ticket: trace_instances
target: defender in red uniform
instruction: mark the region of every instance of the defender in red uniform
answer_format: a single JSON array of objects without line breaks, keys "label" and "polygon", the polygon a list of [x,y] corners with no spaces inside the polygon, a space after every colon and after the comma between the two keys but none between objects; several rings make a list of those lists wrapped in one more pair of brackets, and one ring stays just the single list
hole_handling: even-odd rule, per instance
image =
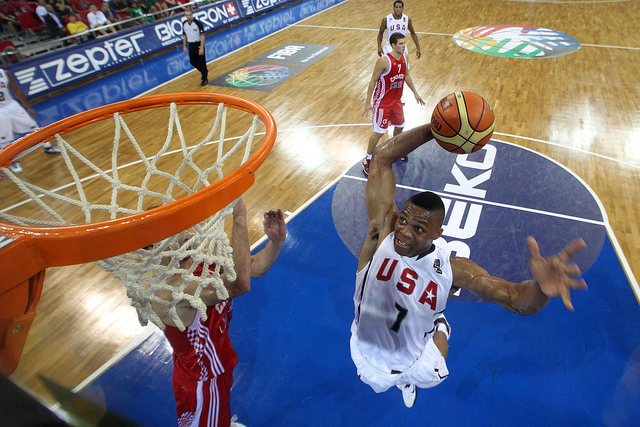
[{"label": "defender in red uniform", "polygon": [[[381,137],[386,133],[389,126],[394,126],[394,136],[398,135],[403,131],[404,123],[404,115],[401,99],[405,81],[412,91],[418,103],[424,105],[422,98],[418,95],[410,75],[406,59],[403,53],[405,48],[406,38],[400,33],[393,33],[390,38],[392,48],[391,52],[381,57],[376,63],[367,93],[364,114],[372,110],[373,132],[369,139],[366,158],[363,162],[363,171],[368,175],[369,164],[373,151]],[[372,97],[375,88],[375,94],[372,105]]]},{"label": "defender in red uniform", "polygon": [[[164,332],[173,349],[173,384],[179,426],[226,427],[231,426],[230,390],[233,383],[232,374],[237,361],[237,355],[231,343],[228,330],[232,314],[232,299],[250,290],[250,278],[265,275],[277,258],[286,238],[286,227],[281,210],[264,213],[264,232],[270,240],[265,248],[251,257],[247,231],[246,208],[241,198],[236,204],[233,211],[233,227],[230,241],[237,278],[232,283],[222,274],[223,282],[229,293],[228,300],[220,300],[213,286],[205,287],[199,296],[207,306],[207,320],[203,321],[198,311],[185,299],[176,304],[176,313],[186,327],[185,331],[180,331],[161,304],[152,302],[152,308],[166,326]],[[156,291],[156,296],[170,301],[172,297],[169,290]],[[194,263],[190,257],[180,261],[180,268],[188,269]],[[168,284],[180,285],[182,281],[180,274],[167,279]],[[194,294],[198,283],[193,282],[185,288],[185,293]],[[194,275],[206,274],[196,268]]]}]

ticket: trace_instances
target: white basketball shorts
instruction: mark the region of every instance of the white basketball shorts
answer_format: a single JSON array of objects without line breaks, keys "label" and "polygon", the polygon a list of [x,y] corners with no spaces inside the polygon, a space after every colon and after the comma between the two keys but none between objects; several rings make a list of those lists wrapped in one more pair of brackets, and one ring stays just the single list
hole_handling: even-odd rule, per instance
[{"label": "white basketball shorts", "polygon": [[393,374],[389,372],[384,372],[378,369],[368,361],[364,355],[360,352],[357,334],[357,326],[355,320],[351,327],[351,337],[350,344],[352,360],[356,366],[358,375],[363,382],[367,384],[377,393],[383,392],[395,385],[401,385],[410,384],[415,385],[420,388],[431,388],[441,383],[449,374],[447,366],[444,358],[435,344],[432,338],[429,339],[422,354],[415,363],[404,372],[397,374]]},{"label": "white basketball shorts", "polygon": [[24,134],[39,128],[36,122],[18,102],[14,101],[3,107],[0,107],[0,148],[3,148],[8,145],[16,139],[16,135]]}]

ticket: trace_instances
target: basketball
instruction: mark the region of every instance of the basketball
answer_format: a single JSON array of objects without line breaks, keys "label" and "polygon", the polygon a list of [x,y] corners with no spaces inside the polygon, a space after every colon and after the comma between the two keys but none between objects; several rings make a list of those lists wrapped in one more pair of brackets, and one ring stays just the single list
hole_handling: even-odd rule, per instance
[{"label": "basketball", "polygon": [[459,91],[448,95],[441,100],[434,110],[431,119],[432,132],[438,144],[446,150],[458,154],[468,154],[479,150],[489,141],[493,133],[495,122],[494,114],[489,104],[481,96],[471,92]]}]

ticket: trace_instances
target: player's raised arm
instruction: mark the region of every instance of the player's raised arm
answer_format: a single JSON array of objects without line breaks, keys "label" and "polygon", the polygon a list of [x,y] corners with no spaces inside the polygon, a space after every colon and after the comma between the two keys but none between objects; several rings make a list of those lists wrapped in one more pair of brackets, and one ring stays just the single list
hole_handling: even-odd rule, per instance
[{"label": "player's raised arm", "polygon": [[366,189],[366,205],[369,223],[366,240],[359,258],[359,270],[365,267],[372,257],[380,243],[393,229],[398,213],[394,200],[396,183],[392,165],[401,157],[405,156],[421,145],[433,139],[430,123],[417,128],[404,132],[380,145],[375,149],[371,160],[370,171]]},{"label": "player's raised arm", "polygon": [[279,209],[276,211],[272,210],[265,213],[263,223],[264,231],[269,240],[266,246],[259,252],[251,257],[251,277],[254,278],[260,277],[267,273],[277,258],[284,244],[287,233],[283,212]]},{"label": "player's raised arm", "polygon": [[[250,291],[251,265],[246,214],[246,206],[240,197],[233,208],[232,220],[233,219],[230,245],[233,250],[232,254],[236,276],[236,281],[230,282],[224,274],[223,276],[224,286],[227,288],[230,300],[246,293]],[[218,297],[215,289],[211,286],[208,286],[202,290],[201,298],[206,305],[214,305],[221,301]]]},{"label": "player's raised arm", "polygon": [[568,310],[573,311],[570,296],[571,289],[587,289],[587,284],[581,279],[575,279],[581,272],[575,264],[566,261],[586,246],[582,239],[578,239],[567,245],[563,251],[556,255],[546,258],[540,256],[537,243],[533,238],[529,236],[528,243],[530,254],[530,267],[533,279],[519,283],[515,283],[490,275],[478,265],[466,258],[452,258],[451,263],[453,274],[453,285],[466,289],[486,300],[497,304],[508,310],[523,316],[534,314],[546,306],[550,298],[560,296]]}]

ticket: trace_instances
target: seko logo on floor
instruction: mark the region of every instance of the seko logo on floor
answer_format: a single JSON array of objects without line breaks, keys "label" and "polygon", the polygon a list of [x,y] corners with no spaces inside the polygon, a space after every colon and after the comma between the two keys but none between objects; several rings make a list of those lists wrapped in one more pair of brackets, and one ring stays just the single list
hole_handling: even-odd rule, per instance
[{"label": "seko logo on floor", "polygon": [[[420,191],[433,191],[442,197],[446,210],[442,236],[436,243],[454,255],[470,258],[492,274],[518,283],[530,278],[528,262],[527,236],[536,237],[544,257],[559,252],[571,240],[581,236],[588,245],[587,249],[576,257],[575,261],[584,273],[595,262],[605,241],[606,231],[601,205],[591,190],[575,175],[557,163],[537,153],[515,145],[492,140],[480,151],[467,155],[457,155],[441,149],[435,142],[425,144],[409,155],[409,162],[398,162],[393,166],[397,181],[396,204],[400,208],[408,198]],[[335,190],[332,203],[333,222],[343,242],[354,256],[358,256],[366,236],[367,220],[364,195],[366,182],[359,162],[340,181]],[[475,301],[479,299],[469,293],[462,293],[460,299]]]}]

